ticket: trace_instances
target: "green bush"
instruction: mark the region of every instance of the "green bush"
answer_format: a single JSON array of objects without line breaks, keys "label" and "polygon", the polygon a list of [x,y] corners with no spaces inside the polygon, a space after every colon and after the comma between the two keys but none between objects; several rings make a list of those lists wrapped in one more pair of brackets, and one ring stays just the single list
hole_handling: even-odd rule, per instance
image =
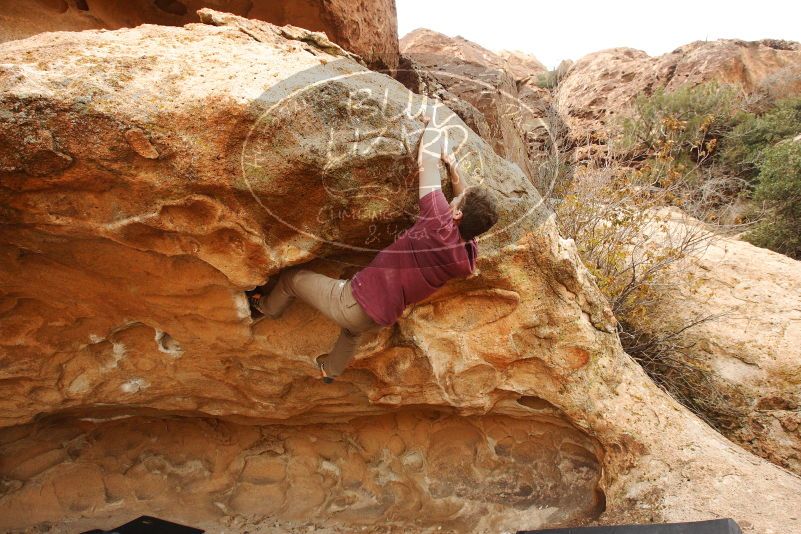
[{"label": "green bush", "polygon": [[621,119],[619,140],[624,151],[642,153],[665,160],[671,160],[689,156],[696,161],[703,160],[715,151],[719,138],[733,126],[741,99],[738,89],[733,86],[711,82],[695,86],[684,86],[670,93],[661,88],[650,96],[642,95],[635,99],[631,112]]},{"label": "green bush", "polygon": [[758,177],[753,199],[763,203],[769,214],[745,238],[752,243],[785,254],[796,259],[801,259],[801,141],[786,140],[761,151]]},{"label": "green bush", "polygon": [[553,89],[558,86],[561,81],[565,78],[572,67],[574,63],[572,60],[562,60],[556,68],[551,70],[545,71],[537,74],[535,83],[538,87],[546,89]]},{"label": "green bush", "polygon": [[658,189],[669,194],[662,195],[665,201],[706,222],[718,222],[727,212],[745,185],[741,179],[721,173],[713,157],[718,151],[720,142],[734,125],[743,100],[740,87],[714,82],[694,86],[686,85],[670,92],[660,89],[651,95],[640,95],[634,101],[631,109],[614,123],[613,147],[618,159],[630,158],[638,173],[638,180],[645,187]]},{"label": "green bush", "polygon": [[801,133],[801,96],[778,101],[775,107],[760,115],[745,113],[740,114],[737,118],[737,124],[727,136],[721,151],[722,162],[728,167],[746,178],[754,178],[758,173],[764,149],[780,141]]},{"label": "green bush", "polygon": [[550,70],[537,74],[536,85],[541,88],[552,89],[556,87],[557,83],[557,70]]}]

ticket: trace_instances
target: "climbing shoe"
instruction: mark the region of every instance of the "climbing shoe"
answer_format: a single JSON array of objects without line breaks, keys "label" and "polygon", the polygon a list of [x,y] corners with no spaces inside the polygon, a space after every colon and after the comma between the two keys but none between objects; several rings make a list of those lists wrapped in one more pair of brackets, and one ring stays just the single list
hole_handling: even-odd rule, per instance
[{"label": "climbing shoe", "polygon": [[326,373],[324,366],[324,361],[322,361],[325,356],[326,355],[322,355],[316,358],[316,362],[321,374],[322,379],[324,383],[329,384],[335,380]]},{"label": "climbing shoe", "polygon": [[259,287],[255,289],[250,291],[246,291],[250,312],[251,317],[254,322],[258,321],[264,318],[265,314],[260,311],[259,307],[259,302],[262,297],[262,294]]}]

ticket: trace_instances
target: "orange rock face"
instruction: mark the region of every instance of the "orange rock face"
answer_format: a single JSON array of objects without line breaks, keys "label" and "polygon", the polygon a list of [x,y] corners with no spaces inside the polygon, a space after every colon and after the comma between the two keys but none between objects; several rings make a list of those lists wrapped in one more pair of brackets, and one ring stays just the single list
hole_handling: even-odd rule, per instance
[{"label": "orange rock face", "polygon": [[[27,484],[13,491],[3,505],[3,526],[55,522],[65,513],[95,516],[71,521],[71,529],[112,528],[139,514],[152,514],[154,510],[167,510],[172,521],[263,532],[306,532],[309,518],[331,518],[326,526],[349,525],[353,529],[384,532],[392,523],[443,526],[446,533],[490,528],[486,519],[475,514],[481,509],[498,511],[513,516],[530,509],[528,523],[562,522],[597,515],[604,504],[595,488],[601,472],[594,443],[581,432],[564,425],[552,407],[536,409],[542,416],[524,419],[501,416],[460,416],[437,411],[401,410],[391,414],[354,418],[347,422],[306,425],[242,425],[210,419],[133,417],[113,420],[72,419],[19,427],[0,436],[0,456],[14,459],[14,464],[0,464],[0,472],[11,480],[43,480],[41,485]],[[93,509],[107,510],[108,517],[98,517]]]},{"label": "orange rock face", "polygon": [[320,382],[312,360],[332,348],[338,328],[299,301],[277,320],[251,321],[244,292],[289,266],[301,265],[344,279],[414,220],[417,205],[416,156],[423,99],[388,76],[370,71],[323,35],[202,9],[200,22],[179,28],[151,25],[116,30],[42,34],[0,45],[0,426],[0,530],[81,530],[85,526],[111,527],[141,512],[192,523],[210,531],[299,532],[318,525],[335,531],[408,531],[497,532],[585,522],[678,521],[723,516],[741,520],[746,533],[784,532],[796,512],[801,480],[724,439],[658,388],[620,347],[613,318],[570,241],[561,239],[530,180],[454,117],[452,137],[472,179],[495,192],[503,213],[497,230],[481,238],[478,271],[468,279],[452,281],[428,299],[408,308],[397,324],[363,339],[353,365],[330,386]]},{"label": "orange rock face", "polygon": [[289,24],[314,31],[326,33],[329,39],[346,49],[359,55],[373,68],[393,73],[398,63],[397,17],[394,0],[311,0],[303,2],[260,0],[128,0],[121,2],[111,0],[25,0],[4,3],[0,18],[0,42],[27,37],[38,33],[52,31],[77,31],[99,28],[115,29],[150,24],[178,26],[197,21],[196,10],[207,7],[241,16],[270,22],[279,25]]}]

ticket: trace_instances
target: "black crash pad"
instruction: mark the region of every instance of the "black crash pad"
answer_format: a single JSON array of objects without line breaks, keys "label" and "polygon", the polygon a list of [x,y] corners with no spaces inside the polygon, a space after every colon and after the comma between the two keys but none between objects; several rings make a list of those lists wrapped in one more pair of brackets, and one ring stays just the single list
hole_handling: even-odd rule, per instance
[{"label": "black crash pad", "polygon": [[100,530],[92,530],[81,534],[203,534],[204,530],[186,526],[149,516],[142,516],[136,519],[118,527],[108,531]]},{"label": "black crash pad", "polygon": [[633,525],[619,525],[595,527],[581,527],[554,529],[518,531],[518,534],[742,534],[741,530],[734,520],[727,518],[721,519],[693,522],[661,524]]}]

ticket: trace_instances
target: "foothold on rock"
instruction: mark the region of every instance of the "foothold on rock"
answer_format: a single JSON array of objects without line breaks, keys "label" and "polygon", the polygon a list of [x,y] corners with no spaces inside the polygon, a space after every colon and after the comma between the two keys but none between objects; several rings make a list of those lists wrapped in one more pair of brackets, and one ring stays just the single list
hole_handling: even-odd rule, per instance
[{"label": "foothold on rock", "polygon": [[179,342],[167,333],[162,331],[156,330],[155,340],[159,351],[170,355],[178,359],[183,354],[183,350]]},{"label": "foothold on rock", "polygon": [[159,157],[159,153],[142,130],[138,128],[131,128],[124,133],[125,139],[134,151],[141,156],[148,159],[156,159]]},{"label": "foothold on rock", "polygon": [[71,156],[60,151],[57,148],[51,132],[45,129],[38,129],[35,133],[26,138],[21,153],[22,162],[21,167],[28,175],[35,176],[44,176],[62,171],[71,166],[73,159]]},{"label": "foothold on rock", "polygon": [[66,154],[56,151],[48,149],[43,149],[34,152],[25,158],[22,167],[25,172],[32,176],[44,176],[62,171],[69,167],[73,163],[73,158]]}]

